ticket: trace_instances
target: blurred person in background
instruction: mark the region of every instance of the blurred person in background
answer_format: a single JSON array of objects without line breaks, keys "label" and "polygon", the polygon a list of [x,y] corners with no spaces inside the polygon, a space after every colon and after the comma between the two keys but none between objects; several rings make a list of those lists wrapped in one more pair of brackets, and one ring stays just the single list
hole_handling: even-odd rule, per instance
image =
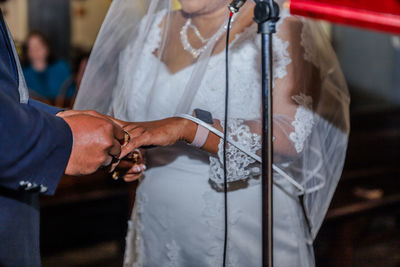
[{"label": "blurred person in background", "polygon": [[26,79],[27,85],[31,92],[32,96],[50,103],[54,104],[57,98],[70,99],[74,96],[75,88],[70,67],[66,61],[56,59],[48,39],[44,34],[39,31],[32,31],[28,37],[24,49],[24,58],[25,62],[23,70]]},{"label": "blurred person in background", "polygon": [[90,51],[86,51],[78,48],[76,51],[76,54],[74,58],[72,67],[73,71],[73,78],[68,81],[72,82],[69,84],[65,84],[68,86],[62,86],[64,90],[68,90],[68,87],[71,84],[75,85],[74,95],[72,97],[61,92],[56,100],[55,105],[61,107],[72,107],[74,103],[77,94],[87,66],[90,55]]}]

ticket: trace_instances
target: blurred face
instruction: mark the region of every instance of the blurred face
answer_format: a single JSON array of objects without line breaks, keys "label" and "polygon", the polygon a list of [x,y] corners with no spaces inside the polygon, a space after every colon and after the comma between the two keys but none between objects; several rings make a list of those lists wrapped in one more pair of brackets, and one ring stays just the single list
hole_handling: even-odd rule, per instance
[{"label": "blurred face", "polygon": [[182,7],[182,9],[185,13],[193,15],[201,15],[211,13],[215,11],[228,6],[229,2],[229,0],[179,0],[180,3]]},{"label": "blurred face", "polygon": [[29,60],[32,62],[42,61],[46,61],[47,58],[49,53],[48,49],[46,45],[39,36],[34,35],[29,38],[28,43],[28,52],[27,50]]}]

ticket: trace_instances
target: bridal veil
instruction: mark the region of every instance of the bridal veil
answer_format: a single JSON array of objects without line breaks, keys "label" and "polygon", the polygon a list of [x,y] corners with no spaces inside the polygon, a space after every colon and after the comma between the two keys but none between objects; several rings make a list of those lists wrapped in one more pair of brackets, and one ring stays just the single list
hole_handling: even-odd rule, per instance
[{"label": "bridal veil", "polygon": [[[308,223],[309,243],[314,239],[321,225],[342,172],[346,152],[349,129],[349,96],[345,80],[329,40],[318,22],[289,15],[287,10],[283,10],[274,40],[274,115],[274,183],[299,201],[303,201],[305,214],[299,208],[299,216],[305,216]],[[157,119],[157,107],[152,100],[159,97],[161,88],[156,86],[162,65],[166,43],[182,45],[180,38],[170,39],[170,20],[175,6],[168,0],[114,0],[101,29],[91,55],[75,105],[75,109],[92,109],[124,119],[139,121]],[[260,53],[241,54],[239,47],[246,42],[250,42],[260,51],[260,37],[251,33],[257,29],[254,23],[241,33],[234,36],[230,44],[230,53],[242,59],[242,66],[230,65],[230,76],[241,77],[243,68],[254,70],[254,76],[241,78],[231,86],[229,102],[229,136],[248,150],[260,156],[261,102],[260,73]],[[228,15],[228,8],[225,22],[207,42],[202,52],[187,72],[187,80],[177,89],[175,107],[168,116],[172,116],[182,113],[191,114],[198,91],[206,72],[214,72],[215,79],[210,89],[224,94],[225,82],[225,70],[219,65],[215,66],[212,59],[218,57],[224,61],[223,51],[217,51],[216,47],[220,42],[224,42]],[[242,180],[248,183],[259,182],[260,162],[230,144],[228,150],[228,177],[233,189],[235,183]],[[143,92],[147,97],[140,96],[140,87],[137,96],[146,99],[145,108],[132,115],[127,114],[132,109],[129,99],[120,99],[117,105],[111,105],[114,99],[124,98],[126,92],[144,83],[152,87],[149,91]],[[221,151],[219,157],[210,157],[210,179],[218,189],[222,181],[221,164]],[[210,98],[207,106],[196,106],[211,111],[215,118],[222,120],[224,113],[224,103]],[[153,53],[156,60],[144,61],[141,55],[146,52]],[[155,35],[151,25],[158,20],[161,34]],[[131,68],[120,68],[126,60],[134,63]],[[151,72],[143,72],[139,66],[150,65]],[[151,51],[142,51],[149,48],[148,42],[156,43],[157,47],[150,47]]]}]

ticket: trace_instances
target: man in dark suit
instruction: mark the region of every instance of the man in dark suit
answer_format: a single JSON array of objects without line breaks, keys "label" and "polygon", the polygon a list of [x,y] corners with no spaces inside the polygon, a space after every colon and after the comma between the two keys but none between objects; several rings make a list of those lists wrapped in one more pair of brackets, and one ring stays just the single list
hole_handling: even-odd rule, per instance
[{"label": "man in dark suit", "polygon": [[71,175],[82,175],[92,173],[102,166],[108,166],[114,159],[118,160],[121,155],[121,148],[125,135],[124,131],[107,117],[94,112],[64,111],[30,100],[12,39],[2,15],[0,11],[0,266],[22,267],[26,266],[35,267],[40,266],[39,236],[39,194],[54,194],[60,178],[64,172]]}]

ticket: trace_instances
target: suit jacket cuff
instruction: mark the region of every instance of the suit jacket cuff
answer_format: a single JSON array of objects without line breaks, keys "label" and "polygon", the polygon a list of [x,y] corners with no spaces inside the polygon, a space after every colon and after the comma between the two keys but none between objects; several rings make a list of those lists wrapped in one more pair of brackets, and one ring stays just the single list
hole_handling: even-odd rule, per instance
[{"label": "suit jacket cuff", "polygon": [[38,109],[54,115],[62,111],[64,110],[62,109],[48,105],[39,101],[34,100],[30,98],[28,104]]},{"label": "suit jacket cuff", "polygon": [[64,173],[69,160],[72,149],[73,143],[73,136],[71,131],[67,123],[62,119],[58,117],[53,116],[54,123],[52,123],[53,127],[53,134],[60,138],[55,139],[52,148],[47,157],[48,160],[44,159],[44,164],[41,171],[40,176],[44,178],[40,183],[41,187],[42,186],[48,189],[45,194],[49,195],[53,195],[55,192],[59,182]]}]

